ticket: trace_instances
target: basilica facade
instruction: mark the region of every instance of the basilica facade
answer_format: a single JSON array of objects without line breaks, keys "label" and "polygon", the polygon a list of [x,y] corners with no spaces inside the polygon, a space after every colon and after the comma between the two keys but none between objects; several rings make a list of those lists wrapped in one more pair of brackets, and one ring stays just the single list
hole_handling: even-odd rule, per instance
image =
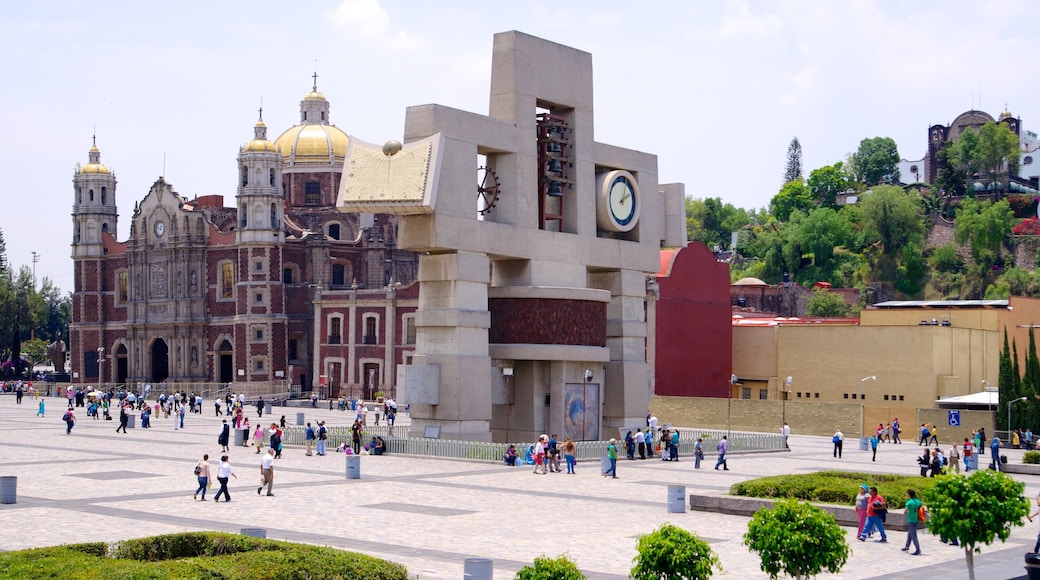
[{"label": "basilica facade", "polygon": [[378,391],[391,392],[396,365],[409,363],[416,337],[414,321],[418,295],[415,254],[397,249],[397,216],[340,213],[335,208],[349,136],[330,122],[330,103],[315,85],[300,103],[300,121],[271,142],[261,115],[250,140],[238,149],[235,203],[227,208],[222,195],[186,198],[160,177],[134,206],[128,240],[117,240],[116,176],[102,161],[95,143],[74,176],[72,257],[75,265],[73,321],[70,327],[71,374],[73,383],[233,383],[238,391],[280,390],[292,385],[303,391],[320,388],[323,396],[372,396]]}]

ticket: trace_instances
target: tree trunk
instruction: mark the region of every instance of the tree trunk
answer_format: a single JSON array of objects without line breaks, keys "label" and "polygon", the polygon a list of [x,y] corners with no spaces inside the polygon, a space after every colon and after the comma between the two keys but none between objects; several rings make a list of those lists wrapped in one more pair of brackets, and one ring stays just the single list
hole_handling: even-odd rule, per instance
[{"label": "tree trunk", "polygon": [[964,547],[969,577],[969,580],[975,580],[974,563],[973,561],[974,551],[966,545]]}]

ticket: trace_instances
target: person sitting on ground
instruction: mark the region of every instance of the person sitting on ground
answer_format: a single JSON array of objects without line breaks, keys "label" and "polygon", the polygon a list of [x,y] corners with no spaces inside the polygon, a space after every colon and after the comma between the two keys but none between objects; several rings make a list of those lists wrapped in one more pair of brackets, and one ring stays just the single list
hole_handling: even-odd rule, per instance
[{"label": "person sitting on ground", "polygon": [[372,444],[370,448],[373,455],[381,455],[385,453],[386,447],[383,438],[378,436],[373,438]]},{"label": "person sitting on ground", "polygon": [[511,466],[515,466],[518,455],[518,452],[514,444],[510,444],[505,453],[504,460],[507,465]]}]

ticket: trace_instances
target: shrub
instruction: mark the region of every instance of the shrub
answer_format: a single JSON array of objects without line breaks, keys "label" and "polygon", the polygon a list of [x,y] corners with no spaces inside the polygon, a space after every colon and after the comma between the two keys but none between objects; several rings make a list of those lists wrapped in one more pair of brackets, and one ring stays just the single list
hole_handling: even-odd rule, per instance
[{"label": "shrub", "polygon": [[738,483],[731,487],[730,494],[739,496],[765,498],[793,499],[845,505],[853,505],[861,483],[877,486],[883,497],[901,498],[906,496],[906,489],[914,489],[920,492],[933,486],[935,479],[889,474],[832,471],[803,474],[784,475],[759,478]]},{"label": "shrub", "polygon": [[1040,451],[1026,451],[1023,456],[1023,463],[1028,464],[1040,464]]},{"label": "shrub", "polygon": [[520,569],[515,576],[515,580],[585,580],[586,576],[579,569],[574,562],[564,555],[559,556],[555,559],[544,556],[536,557],[532,566],[526,566]]},{"label": "shrub", "polygon": [[1040,221],[1035,216],[1030,218],[1026,219],[1012,227],[1011,232],[1014,235],[1040,235]]},{"label": "shrub", "polygon": [[795,577],[813,577],[825,569],[832,573],[837,573],[847,561],[850,550],[844,532],[833,516],[810,504],[788,500],[778,502],[773,509],[761,509],[756,512],[749,523],[743,542],[753,552],[758,553],[761,561],[761,569],[774,579],[782,572]]},{"label": "shrub", "polygon": [[635,564],[630,573],[630,578],[637,580],[705,580],[711,577],[713,569],[721,570],[719,559],[707,543],[691,532],[673,525],[665,523],[652,533],[640,536],[637,545],[638,556],[632,560]]}]

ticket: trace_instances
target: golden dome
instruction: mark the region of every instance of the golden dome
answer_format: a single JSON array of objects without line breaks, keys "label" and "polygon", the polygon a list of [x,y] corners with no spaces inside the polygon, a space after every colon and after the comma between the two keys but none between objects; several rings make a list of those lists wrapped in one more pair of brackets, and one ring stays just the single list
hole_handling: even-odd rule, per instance
[{"label": "golden dome", "polygon": [[308,101],[325,101],[326,99],[324,95],[320,92],[315,89],[309,93],[305,96],[303,100]]},{"label": "golden dome", "polygon": [[998,119],[1002,121],[1009,118],[1012,118],[1012,113],[1008,110],[1006,106],[1004,110],[1000,115]]},{"label": "golden dome", "polygon": [[275,152],[278,150],[273,143],[265,139],[254,139],[243,146],[242,151],[245,152]]},{"label": "golden dome", "polygon": [[104,165],[99,163],[92,163],[81,166],[80,173],[105,174],[111,174],[110,170]]},{"label": "golden dome", "polygon": [[275,141],[274,146],[281,154],[285,162],[294,163],[312,163],[329,165],[337,162],[342,163],[349,143],[349,138],[346,133],[333,125],[308,123],[293,126],[280,135]]}]

